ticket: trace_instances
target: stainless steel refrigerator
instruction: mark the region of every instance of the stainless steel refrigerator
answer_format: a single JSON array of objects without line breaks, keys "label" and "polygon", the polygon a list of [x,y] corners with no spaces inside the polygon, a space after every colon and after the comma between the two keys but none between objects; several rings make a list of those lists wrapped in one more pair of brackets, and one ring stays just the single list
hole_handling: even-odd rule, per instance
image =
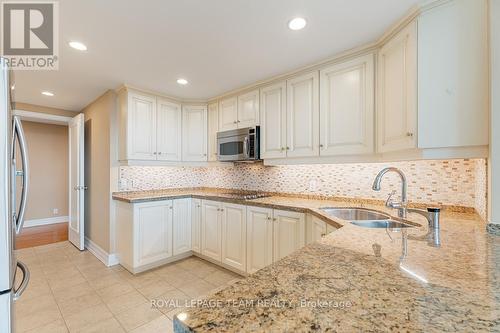
[{"label": "stainless steel refrigerator", "polygon": [[[0,57],[0,333],[13,332],[13,305],[26,289],[29,281],[29,271],[26,265],[16,259],[14,250],[15,246],[15,235],[19,233],[23,226],[28,189],[28,159],[25,139],[20,119],[12,116],[12,106],[14,87],[14,83],[12,79],[12,74],[9,70],[4,59]],[[19,188],[21,192],[18,200],[16,199]],[[18,155],[20,160],[15,160]]]}]

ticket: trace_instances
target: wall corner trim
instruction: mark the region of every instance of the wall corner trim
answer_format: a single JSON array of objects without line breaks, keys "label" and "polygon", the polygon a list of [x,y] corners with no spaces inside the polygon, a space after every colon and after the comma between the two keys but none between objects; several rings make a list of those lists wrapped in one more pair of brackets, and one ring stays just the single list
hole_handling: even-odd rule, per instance
[{"label": "wall corner trim", "polygon": [[91,240],[87,237],[85,237],[85,248],[95,256],[108,267],[118,265],[119,263],[118,255],[116,254],[109,254],[98,245]]}]

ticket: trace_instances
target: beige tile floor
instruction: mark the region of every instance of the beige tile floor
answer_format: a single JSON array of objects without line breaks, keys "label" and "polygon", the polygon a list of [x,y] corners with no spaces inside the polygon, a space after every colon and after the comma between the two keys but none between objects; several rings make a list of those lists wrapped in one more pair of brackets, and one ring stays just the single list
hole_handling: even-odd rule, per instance
[{"label": "beige tile floor", "polygon": [[[183,309],[172,305],[171,300],[177,300],[177,304],[182,305],[185,300],[198,299],[234,282],[242,277],[198,258],[193,257],[134,276],[120,266],[107,267],[88,251],[80,252],[67,241],[48,245],[16,251],[17,257],[28,265],[31,273],[31,278],[29,286],[22,298],[16,302],[14,312],[16,332],[56,333],[61,332],[145,332],[172,332],[172,317]],[[154,306],[151,300],[161,300],[156,303],[161,306]]]}]

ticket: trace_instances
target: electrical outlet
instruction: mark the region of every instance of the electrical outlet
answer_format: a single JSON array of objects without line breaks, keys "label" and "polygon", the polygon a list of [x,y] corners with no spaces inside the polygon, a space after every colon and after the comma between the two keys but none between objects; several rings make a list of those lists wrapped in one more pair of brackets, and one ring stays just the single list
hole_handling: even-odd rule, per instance
[{"label": "electrical outlet", "polygon": [[59,209],[58,208],[54,208],[53,210],[53,214],[54,216],[59,215]]},{"label": "electrical outlet", "polygon": [[313,179],[309,181],[309,191],[311,192],[315,192],[317,189],[317,180],[315,179]]}]

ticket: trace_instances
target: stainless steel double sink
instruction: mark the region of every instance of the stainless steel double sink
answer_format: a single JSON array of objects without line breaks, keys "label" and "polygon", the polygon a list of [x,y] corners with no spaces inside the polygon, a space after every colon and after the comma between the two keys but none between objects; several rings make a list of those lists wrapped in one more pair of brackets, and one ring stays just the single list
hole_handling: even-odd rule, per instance
[{"label": "stainless steel double sink", "polygon": [[385,228],[396,229],[413,227],[410,225],[393,220],[389,215],[370,209],[353,207],[343,208],[326,207],[320,209],[328,215],[348,221],[354,225],[366,228]]}]

